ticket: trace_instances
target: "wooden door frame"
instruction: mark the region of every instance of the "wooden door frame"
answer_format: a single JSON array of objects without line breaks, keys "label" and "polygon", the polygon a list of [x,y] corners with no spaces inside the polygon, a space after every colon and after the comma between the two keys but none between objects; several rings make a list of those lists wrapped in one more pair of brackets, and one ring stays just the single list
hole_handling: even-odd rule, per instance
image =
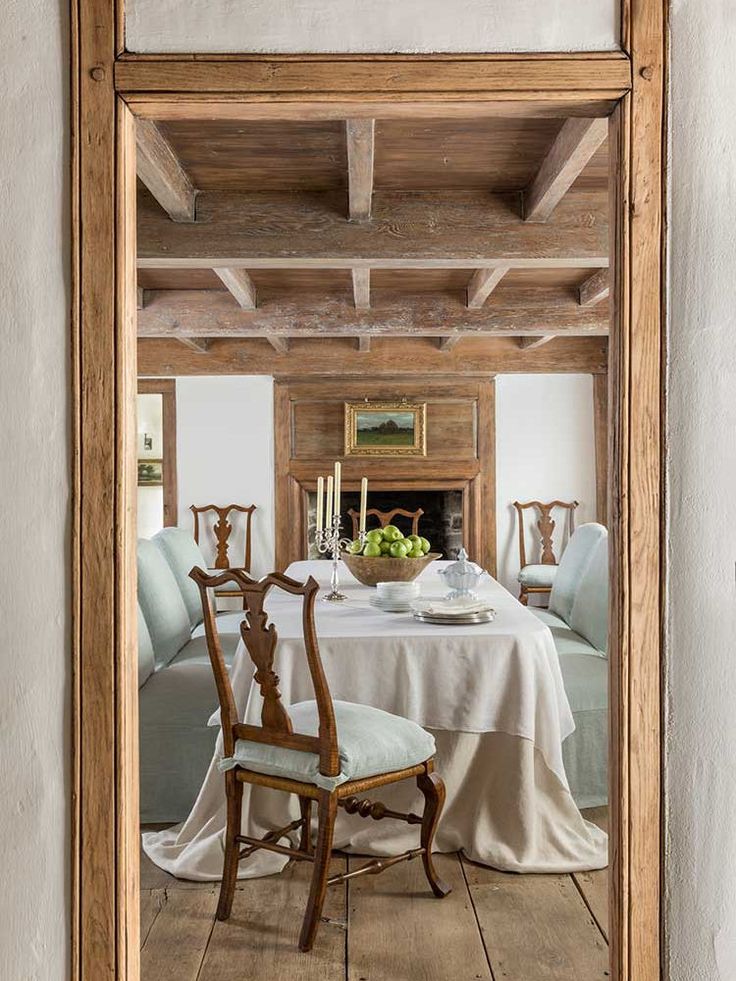
[{"label": "wooden door frame", "polygon": [[134,112],[207,113],[208,102],[273,112],[274,103],[299,113],[305,100],[342,113],[346,102],[366,113],[398,103],[420,115],[430,103],[473,113],[490,101],[539,99],[614,104],[612,143],[619,199],[613,227],[616,327],[610,349],[612,592],[611,718],[612,730],[611,941],[615,979],[651,981],[661,978],[661,684],[664,565],[662,539],[664,356],[664,152],[667,30],[665,0],[623,0],[622,53],[539,55],[393,56],[133,56],[122,51],[122,1],[72,0],[72,100],[74,479],[73,521],[74,673],[73,739],[74,747],[72,977],[86,981],[138,981],[137,719],[134,550],[135,542],[135,149]]},{"label": "wooden door frame", "polygon": [[177,439],[176,416],[176,380],[169,378],[138,378],[137,383],[137,394],[160,394],[162,399],[163,511],[163,524],[166,527],[178,525]]}]

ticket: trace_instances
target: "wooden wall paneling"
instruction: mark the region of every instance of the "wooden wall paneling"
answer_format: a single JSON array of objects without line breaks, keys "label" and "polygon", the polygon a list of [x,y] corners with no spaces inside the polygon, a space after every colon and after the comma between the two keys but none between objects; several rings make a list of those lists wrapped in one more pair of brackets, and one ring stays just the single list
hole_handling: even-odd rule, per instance
[{"label": "wooden wall paneling", "polygon": [[596,488],[596,521],[608,526],[608,408],[609,404],[608,393],[608,386],[609,380],[607,375],[593,375],[593,397]]},{"label": "wooden wall paneling", "polygon": [[139,394],[160,394],[162,398],[163,456],[163,508],[164,526],[176,526],[178,522],[178,485],[176,402],[176,379],[146,378],[139,378],[137,390]]},{"label": "wooden wall paneling", "polygon": [[496,415],[495,378],[479,382],[477,409],[478,444],[478,458],[484,462],[480,478],[480,517],[482,533],[482,546],[483,550],[481,564],[495,577],[497,568],[497,540],[496,483]]},{"label": "wooden wall paneling", "polygon": [[291,407],[288,386],[284,382],[275,381],[274,386],[274,511],[275,533],[275,571],[284,571],[290,560],[290,499],[288,479],[292,440],[291,431]]}]

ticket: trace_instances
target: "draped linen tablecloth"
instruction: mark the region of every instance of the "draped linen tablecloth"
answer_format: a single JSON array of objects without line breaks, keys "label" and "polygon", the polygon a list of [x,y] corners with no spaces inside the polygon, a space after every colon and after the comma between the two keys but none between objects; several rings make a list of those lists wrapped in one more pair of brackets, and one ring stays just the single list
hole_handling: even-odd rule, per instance
[{"label": "draped linen tablecloth", "polygon": [[[561,743],[575,729],[550,629],[493,579],[479,590],[497,611],[493,623],[464,627],[423,624],[408,614],[390,614],[373,608],[368,601],[375,591],[356,582],[341,563],[340,580],[349,599],[341,604],[316,602],[316,621],[320,652],[333,699],[364,703],[413,720],[433,732],[437,744],[436,769],[447,785],[447,799],[435,840],[437,851],[461,850],[470,859],[505,871],[558,873],[604,868],[607,863],[607,836],[582,817],[571,795],[562,760]],[[221,738],[192,812],[182,825],[143,835],[144,851],[157,865],[179,878],[208,881],[221,878],[224,849],[225,809],[224,778],[217,765],[222,754]],[[279,636],[274,667],[285,706],[314,697],[301,633],[301,599],[273,589],[266,605]],[[339,811],[333,847],[361,854],[384,855],[416,846],[417,828],[386,819],[378,823]],[[243,834],[257,837],[298,817],[298,800],[290,795],[245,784],[243,800]],[[253,665],[241,642],[231,670],[231,682],[242,720],[259,724],[262,697],[253,679]],[[390,808],[421,813],[423,799],[409,779],[375,792]],[[240,864],[239,878],[278,873],[288,860],[263,849]],[[294,562],[286,573],[303,582],[310,574],[326,586],[331,565],[323,561]],[[447,563],[434,563],[421,575],[422,597],[437,598],[447,592],[437,570]],[[235,631],[243,613],[232,613],[219,629]]]}]

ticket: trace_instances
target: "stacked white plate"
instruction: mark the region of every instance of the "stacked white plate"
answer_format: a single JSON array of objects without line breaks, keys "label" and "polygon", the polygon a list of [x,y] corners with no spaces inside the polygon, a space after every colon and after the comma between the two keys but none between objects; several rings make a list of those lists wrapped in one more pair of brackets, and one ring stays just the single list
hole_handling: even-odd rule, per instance
[{"label": "stacked white plate", "polygon": [[371,605],[388,612],[409,612],[420,591],[420,585],[415,581],[409,582],[383,582],[377,584],[375,593],[370,598]]},{"label": "stacked white plate", "polygon": [[452,598],[454,599],[414,601],[411,607],[415,618],[424,622],[445,625],[467,625],[491,622],[495,617],[495,610],[486,602],[482,600]]}]

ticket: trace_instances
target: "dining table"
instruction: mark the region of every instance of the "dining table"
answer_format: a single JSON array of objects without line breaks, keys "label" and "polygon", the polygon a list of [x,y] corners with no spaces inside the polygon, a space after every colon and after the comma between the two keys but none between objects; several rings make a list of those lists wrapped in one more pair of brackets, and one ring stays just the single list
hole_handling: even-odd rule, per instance
[{"label": "dining table", "polygon": [[[365,704],[411,719],[432,733],[436,744],[435,768],[446,784],[447,798],[434,842],[437,852],[461,852],[468,859],[506,872],[565,873],[598,869],[607,866],[607,835],[582,815],[570,792],[562,758],[562,743],[575,729],[556,650],[550,629],[490,575],[476,591],[495,611],[493,621],[465,626],[419,622],[411,612],[389,613],[370,603],[377,590],[356,581],[341,561],[338,568],[343,602],[317,602],[315,617],[320,653],[332,698]],[[207,774],[187,820],[166,830],[143,833],[143,848],[154,863],[179,878],[204,881],[221,879],[226,817],[221,734]],[[272,588],[265,607],[278,633],[274,668],[285,707],[314,697],[302,635],[301,598]],[[341,810],[336,823],[334,848],[361,855],[386,855],[416,847],[417,829],[402,822],[368,820]],[[300,816],[297,797],[259,786],[244,785],[242,834],[258,838]],[[229,672],[241,721],[259,725],[262,701],[250,658],[241,640]],[[411,780],[381,788],[380,799],[393,810],[421,812],[421,796]],[[240,864],[239,878],[276,874],[287,863],[287,858],[261,849]],[[312,575],[326,591],[333,565],[328,560],[292,562],[285,574],[302,582]],[[447,563],[437,560],[417,577],[422,600],[439,600],[448,592],[439,573]],[[218,615],[219,630],[236,631],[245,613],[241,611]],[[219,712],[214,712],[209,724],[219,726]]]}]

